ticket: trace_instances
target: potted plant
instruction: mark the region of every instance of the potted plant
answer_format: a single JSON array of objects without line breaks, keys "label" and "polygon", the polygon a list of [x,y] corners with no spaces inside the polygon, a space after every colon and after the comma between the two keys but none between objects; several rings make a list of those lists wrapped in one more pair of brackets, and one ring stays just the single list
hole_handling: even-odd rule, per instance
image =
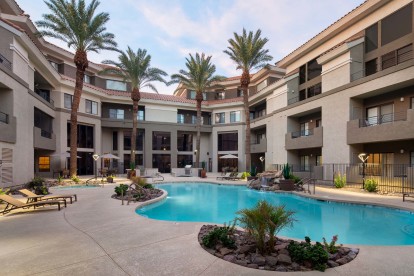
[{"label": "potted plant", "polygon": [[107,182],[109,183],[113,183],[114,178],[113,175],[109,175],[108,177],[107,175]]},{"label": "potted plant", "polygon": [[257,168],[256,166],[252,166],[250,172],[250,176],[247,177],[247,181],[249,181],[257,179]]},{"label": "potted plant", "polygon": [[292,179],[290,179],[291,173],[291,169],[288,163],[287,163],[283,166],[282,173],[284,179],[280,179],[280,181],[279,185],[280,189],[286,191],[290,191],[294,190],[294,180]]},{"label": "potted plant", "polygon": [[135,165],[134,161],[133,163],[132,161],[130,165],[130,170],[127,170],[127,178],[130,179],[131,179],[131,178],[136,176]]},{"label": "potted plant", "polygon": [[206,171],[205,166],[206,168],[206,163],[204,160],[202,163],[201,178],[206,178],[207,176],[206,175]]}]

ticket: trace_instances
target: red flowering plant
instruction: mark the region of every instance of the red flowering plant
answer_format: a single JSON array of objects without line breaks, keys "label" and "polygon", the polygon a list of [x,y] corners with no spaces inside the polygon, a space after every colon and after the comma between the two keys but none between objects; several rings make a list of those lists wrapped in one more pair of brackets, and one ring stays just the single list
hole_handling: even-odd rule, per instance
[{"label": "red flowering plant", "polygon": [[337,252],[339,247],[343,245],[342,244],[338,246],[337,247],[336,243],[338,240],[338,235],[334,235],[332,238],[331,242],[328,244],[325,238],[323,238],[323,243],[326,250],[331,254],[333,254]]}]

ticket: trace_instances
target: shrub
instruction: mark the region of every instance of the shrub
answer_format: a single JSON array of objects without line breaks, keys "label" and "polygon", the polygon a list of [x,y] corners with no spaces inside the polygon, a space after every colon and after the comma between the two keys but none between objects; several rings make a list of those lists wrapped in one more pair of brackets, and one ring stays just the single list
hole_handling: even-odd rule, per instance
[{"label": "shrub", "polygon": [[321,271],[325,270],[327,266],[326,263],[328,260],[328,254],[321,243],[316,242],[313,246],[309,237],[305,237],[305,242],[298,243],[300,242],[291,241],[287,248],[291,257],[294,262],[301,264],[306,261],[311,263],[313,268]]},{"label": "shrub", "polygon": [[257,167],[255,166],[251,166],[250,172],[250,176],[255,177],[257,174]]},{"label": "shrub", "polygon": [[372,179],[367,179],[365,180],[365,184],[364,186],[365,190],[369,192],[373,192],[377,191],[377,188],[378,184],[376,180]]},{"label": "shrub", "polygon": [[225,247],[230,248],[235,248],[235,240],[230,236],[232,235],[234,231],[235,224],[234,222],[232,226],[228,226],[224,225],[223,227],[217,227],[215,228],[205,236],[202,239],[202,241],[203,245],[209,248],[213,248],[218,244],[216,243],[221,242]]},{"label": "shrub", "polygon": [[339,246],[336,246],[336,243],[338,239],[338,235],[334,235],[336,236],[333,236],[331,242],[329,244],[327,243],[325,238],[323,238],[323,242],[324,246],[327,251],[328,252],[332,254],[336,253],[338,250]]},{"label": "shrub", "polygon": [[246,178],[251,176],[249,172],[243,172],[242,177],[242,179],[246,179]]},{"label": "shrub", "polygon": [[131,180],[134,184],[138,185],[143,188],[146,189],[152,189],[154,188],[152,184],[147,183],[145,178],[137,177],[132,177]]},{"label": "shrub", "polygon": [[294,221],[293,216],[294,212],[285,210],[285,206],[273,206],[264,200],[260,200],[256,206],[250,209],[242,209],[236,213],[240,215],[237,219],[240,223],[242,227],[246,229],[255,240],[258,248],[261,253],[267,252],[267,248],[265,240],[266,238],[266,233],[269,237],[269,250],[270,252],[274,250],[275,236],[283,227],[292,226]]},{"label": "shrub", "polygon": [[344,174],[339,173],[335,176],[334,180],[334,184],[336,188],[341,188],[345,187],[346,183],[346,175]]},{"label": "shrub", "polygon": [[290,174],[289,179],[295,180],[293,181],[296,183],[298,183],[301,179],[301,178],[292,174]]},{"label": "shrub", "polygon": [[36,186],[34,189],[35,194],[40,195],[48,195],[49,193],[48,187],[44,185],[40,186]]},{"label": "shrub", "polygon": [[283,174],[284,179],[289,179],[289,178],[291,174],[291,169],[288,163],[286,163],[283,167],[282,172],[282,176]]},{"label": "shrub", "polygon": [[72,176],[71,179],[73,182],[78,183],[80,182],[80,178],[77,176]]},{"label": "shrub", "polygon": [[[2,190],[4,189],[0,188],[0,195],[7,194],[10,190],[11,189]],[[0,203],[2,203],[2,200],[0,200]]]},{"label": "shrub", "polygon": [[30,189],[35,189],[37,187],[43,186],[45,182],[45,179],[41,177],[37,177],[37,176],[35,177],[27,184]]},{"label": "shrub", "polygon": [[114,189],[116,194],[118,195],[116,196],[126,195],[127,189],[128,191],[129,186],[125,184],[120,184],[120,185],[115,187]]}]

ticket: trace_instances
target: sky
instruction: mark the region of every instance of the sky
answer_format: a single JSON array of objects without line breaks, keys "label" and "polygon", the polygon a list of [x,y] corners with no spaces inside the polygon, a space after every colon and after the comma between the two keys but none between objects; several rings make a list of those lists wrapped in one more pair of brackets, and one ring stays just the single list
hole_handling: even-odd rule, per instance
[{"label": "sky", "polygon": [[[151,66],[165,70],[169,75],[177,73],[181,69],[185,69],[185,59],[189,54],[202,53],[212,56],[212,61],[217,67],[216,73],[228,77],[240,75],[240,70],[236,70],[236,66],[223,51],[228,47],[228,40],[234,37],[234,32],[241,33],[244,27],[247,31],[262,30],[262,35],[270,40],[265,46],[274,59],[269,63],[273,64],[284,57],[337,20],[365,1],[363,0],[234,0],[101,0],[97,11],[110,13],[110,20],[106,25],[107,31],[114,34],[119,49],[124,50],[129,46],[136,51],[138,48],[145,49],[151,56]],[[42,15],[50,12],[42,0],[16,0],[19,5],[31,18],[35,22],[42,19]],[[92,53],[88,54],[89,59],[94,62],[99,63],[107,59],[118,61],[118,56],[117,52],[103,51],[98,54]],[[153,83],[160,94],[172,94],[177,86],[166,86],[161,83]],[[67,49],[65,43],[47,38],[47,40]]]}]

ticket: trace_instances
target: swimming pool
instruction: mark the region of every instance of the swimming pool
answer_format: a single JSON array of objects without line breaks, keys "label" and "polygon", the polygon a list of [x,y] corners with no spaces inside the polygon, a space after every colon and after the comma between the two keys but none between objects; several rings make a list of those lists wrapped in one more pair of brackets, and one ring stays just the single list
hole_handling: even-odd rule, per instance
[{"label": "swimming pool", "polygon": [[287,209],[295,211],[295,222],[293,228],[283,230],[277,235],[300,239],[309,236],[313,240],[321,240],[324,236],[329,242],[333,235],[339,235],[339,243],[350,244],[373,245],[414,245],[414,214],[410,212],[396,209],[365,205],[341,203],[316,200],[284,193],[261,192],[249,189],[244,186],[237,186],[219,185],[204,183],[177,183],[175,184],[160,184],[155,186],[168,191],[168,197],[160,202],[135,210],[138,214],[152,219],[183,222],[202,222],[222,224],[227,223],[235,218],[238,210],[254,206],[259,200],[264,199],[275,205],[286,205]]}]

